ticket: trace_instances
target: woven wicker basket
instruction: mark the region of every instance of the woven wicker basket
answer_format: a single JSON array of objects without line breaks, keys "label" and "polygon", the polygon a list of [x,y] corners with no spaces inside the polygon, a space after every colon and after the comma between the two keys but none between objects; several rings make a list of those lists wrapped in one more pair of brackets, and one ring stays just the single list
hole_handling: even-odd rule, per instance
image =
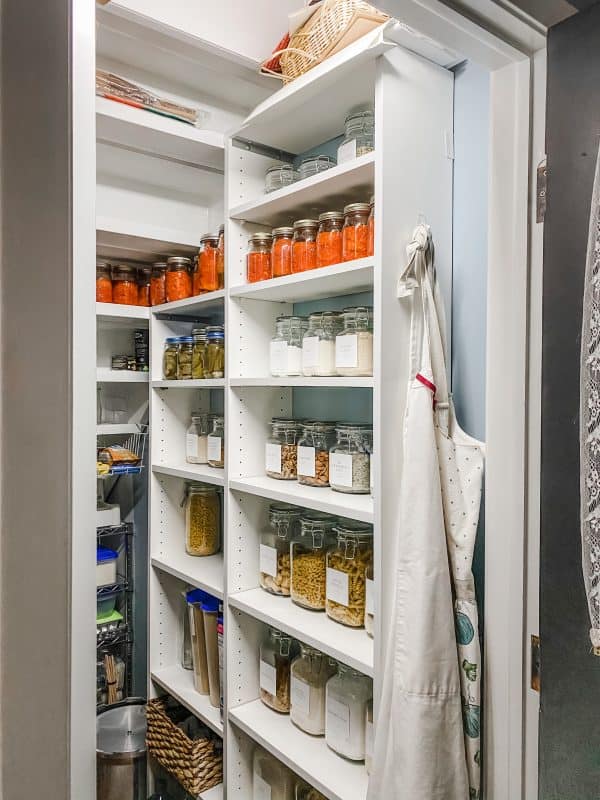
[{"label": "woven wicker basket", "polygon": [[165,711],[167,699],[163,697],[149,701],[147,705],[147,731],[146,740],[148,752],[165,770],[171,774],[190,795],[196,796],[222,782],[222,753],[216,749],[214,741],[207,739],[190,740],[183,731],[176,726],[167,715]]}]

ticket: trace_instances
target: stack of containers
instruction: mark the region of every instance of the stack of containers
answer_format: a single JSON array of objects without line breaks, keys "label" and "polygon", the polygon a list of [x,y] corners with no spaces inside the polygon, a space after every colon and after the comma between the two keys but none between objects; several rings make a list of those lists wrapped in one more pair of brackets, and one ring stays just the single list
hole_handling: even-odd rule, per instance
[{"label": "stack of containers", "polygon": [[[194,675],[194,685],[198,693],[208,696],[210,704],[216,708],[221,708],[222,699],[222,673],[219,668],[219,600],[199,589],[194,589],[186,593],[192,650],[192,660]],[[220,616],[222,628],[222,608]]]}]

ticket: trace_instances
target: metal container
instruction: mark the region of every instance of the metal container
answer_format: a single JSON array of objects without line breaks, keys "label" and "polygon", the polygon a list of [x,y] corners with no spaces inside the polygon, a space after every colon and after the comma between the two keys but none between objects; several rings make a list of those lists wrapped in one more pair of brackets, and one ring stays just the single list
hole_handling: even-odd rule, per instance
[{"label": "metal container", "polygon": [[147,800],[146,778],[146,717],[144,700],[132,698],[121,703],[99,708],[97,716],[97,800]]}]

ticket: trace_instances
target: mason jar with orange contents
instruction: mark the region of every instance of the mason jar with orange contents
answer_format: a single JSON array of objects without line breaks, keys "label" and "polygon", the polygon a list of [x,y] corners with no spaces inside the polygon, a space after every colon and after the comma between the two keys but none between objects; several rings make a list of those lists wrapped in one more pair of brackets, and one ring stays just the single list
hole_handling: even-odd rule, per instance
[{"label": "mason jar with orange contents", "polygon": [[151,306],[151,278],[152,268],[148,266],[143,266],[138,268],[138,303],[137,301],[138,306],[147,307]]},{"label": "mason jar with orange contents", "polygon": [[371,196],[370,203],[370,210],[368,222],[368,255],[373,257],[374,253],[375,225],[375,200],[374,196]]},{"label": "mason jar with orange contents", "polygon": [[218,268],[218,246],[219,240],[218,236],[209,233],[201,236],[197,268],[194,274],[193,289],[193,294],[198,295],[205,292],[215,291],[219,289]]},{"label": "mason jar with orange contents", "polygon": [[313,269],[317,267],[317,245],[316,241],[318,228],[319,224],[317,220],[309,219],[304,219],[294,222],[294,234],[292,254],[292,273],[298,273]]},{"label": "mason jar with orange contents", "polygon": [[317,237],[317,267],[322,267],[337,264],[342,262],[342,245],[344,218],[344,214],[336,211],[321,213],[319,219],[319,227]]},{"label": "mason jar with orange contents", "polygon": [[360,258],[368,257],[369,237],[368,223],[370,211],[370,203],[353,203],[348,205],[344,209],[344,214],[345,218],[343,234],[342,259],[344,262]]},{"label": "mason jar with orange contents", "polygon": [[247,264],[247,282],[255,282],[270,279],[272,275],[271,251],[272,247],[272,234],[265,232],[259,232],[251,235],[248,241]]},{"label": "mason jar with orange contents", "polygon": [[292,270],[292,251],[294,228],[285,226],[273,229],[272,233],[273,237],[272,254],[272,273],[273,277],[281,277],[290,274]]},{"label": "mason jar with orange contents", "polygon": [[100,261],[96,263],[96,302],[100,302],[109,303],[113,302],[113,295],[111,271],[109,263]]},{"label": "mason jar with orange contents", "polygon": [[138,297],[138,288],[137,284],[136,267],[129,265],[118,265],[113,270],[112,279],[113,303],[127,305],[137,305]]},{"label": "mason jar with orange contents", "polygon": [[160,305],[166,302],[166,280],[167,262],[157,262],[152,265],[150,292],[152,306]]},{"label": "mason jar with orange contents", "polygon": [[172,302],[188,298],[192,296],[192,288],[191,259],[184,257],[172,257],[167,260],[167,267],[165,287],[166,302]]},{"label": "mason jar with orange contents", "polygon": [[224,288],[225,256],[225,247],[224,226],[223,224],[219,226],[218,235],[217,262],[218,286],[220,289]]}]

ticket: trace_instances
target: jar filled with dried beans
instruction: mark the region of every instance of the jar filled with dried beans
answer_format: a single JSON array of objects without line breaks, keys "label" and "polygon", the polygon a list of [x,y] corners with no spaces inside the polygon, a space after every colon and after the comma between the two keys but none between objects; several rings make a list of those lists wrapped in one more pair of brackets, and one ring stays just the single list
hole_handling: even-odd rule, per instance
[{"label": "jar filled with dried beans", "polygon": [[298,442],[297,463],[297,470],[298,482],[301,484],[320,487],[329,487],[329,451],[335,441],[335,423],[310,421],[303,424],[302,429],[302,435]]},{"label": "jar filled with dried beans", "polygon": [[294,229],[291,227],[283,226],[273,229],[272,234],[273,238],[272,251],[272,278],[281,277],[292,273],[292,250]]},{"label": "jar filled with dried beans", "polygon": [[100,261],[96,263],[96,302],[111,303],[113,302],[113,292],[111,270],[109,264],[106,262]]},{"label": "jar filled with dried beans", "polygon": [[300,654],[291,664],[291,697],[290,720],[301,729],[312,736],[323,736],[325,732],[326,688],[327,681],[338,671],[336,665],[320,651],[300,642]]},{"label": "jar filled with dried beans", "polygon": [[192,296],[192,288],[191,259],[184,257],[170,257],[167,262],[167,268],[165,290],[166,302],[172,302],[188,298]]},{"label": "jar filled with dried beans", "polygon": [[295,641],[289,636],[274,628],[269,628],[267,637],[262,643],[260,649],[259,680],[261,700],[269,707],[281,713],[290,713],[290,669],[295,647]]},{"label": "jar filled with dried beans", "polygon": [[221,288],[219,284],[218,265],[218,253],[219,237],[209,233],[201,236],[198,258],[197,268],[194,274],[193,289],[193,294],[198,295],[206,292],[215,291]]},{"label": "jar filled with dried beans", "polygon": [[201,484],[189,484],[186,489],[186,494],[184,499],[185,513],[185,534],[186,552],[192,556],[210,556],[218,552],[220,547],[220,504],[217,489],[212,486]]},{"label": "jar filled with dried beans", "polygon": [[248,242],[248,250],[246,259],[247,271],[247,281],[252,283],[272,278],[271,248],[272,250],[272,233],[260,232],[250,235]]},{"label": "jar filled with dried beans", "polygon": [[130,265],[121,264],[113,268],[112,277],[112,287],[113,303],[125,305],[137,305],[138,295],[136,268]]},{"label": "jar filled with dried beans", "polygon": [[344,209],[344,214],[345,218],[343,231],[342,248],[342,260],[345,262],[356,259],[367,257],[369,253],[369,232],[368,225],[370,210],[370,203],[353,203],[348,205]]},{"label": "jar filled with dried beans", "polygon": [[294,232],[292,255],[292,273],[298,273],[310,270],[316,268],[317,264],[317,246],[316,241],[318,226],[318,220],[306,219],[295,221],[293,226]]},{"label": "jar filled with dried beans", "polygon": [[322,267],[342,263],[342,244],[344,220],[344,214],[336,211],[326,212],[319,215],[319,226],[317,236],[317,267]]},{"label": "jar filled with dried beans", "polygon": [[366,573],[373,560],[373,529],[369,524],[350,521],[343,521],[336,526],[337,544],[330,549],[327,556],[326,593],[326,611],[328,616],[338,622],[351,627],[363,627],[365,618],[366,596]]},{"label": "jar filled with dried beans", "polygon": [[262,533],[259,549],[259,581],[262,588],[273,594],[285,596],[290,596],[290,543],[297,530],[302,511],[298,507],[275,503],[269,506],[269,529]]},{"label": "jar filled with dried beans", "polygon": [[370,445],[372,433],[372,426],[350,423],[346,423],[336,426],[336,442],[330,450],[329,467],[329,481],[332,489],[339,492],[357,494],[368,494],[370,490]]},{"label": "jar filled with dried beans", "polygon": [[138,296],[137,305],[143,307],[150,307],[151,303],[151,280],[152,268],[148,266],[145,266],[138,268],[137,279],[138,277]]},{"label": "jar filled with dried beans", "polygon": [[166,302],[166,276],[167,266],[166,262],[157,262],[152,265],[151,282],[150,288],[151,302],[152,306],[159,305]]},{"label": "jar filled with dried beans", "polygon": [[284,419],[275,419],[271,422],[272,432],[265,446],[265,469],[267,476],[281,480],[297,480],[297,444],[301,428],[297,421]]},{"label": "jar filled with dried beans", "polygon": [[309,512],[300,517],[300,529],[291,542],[291,598],[293,602],[303,607],[313,610],[324,611],[326,602],[326,564],[327,552],[336,540],[333,532],[338,518],[317,512]]}]

